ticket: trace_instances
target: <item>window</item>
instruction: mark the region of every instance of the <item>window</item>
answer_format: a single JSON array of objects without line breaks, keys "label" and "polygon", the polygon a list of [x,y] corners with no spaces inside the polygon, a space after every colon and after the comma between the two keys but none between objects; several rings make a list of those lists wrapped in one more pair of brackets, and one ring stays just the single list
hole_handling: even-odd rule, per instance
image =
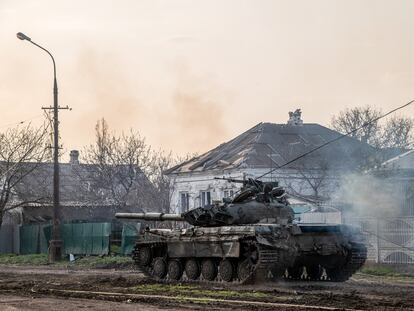
[{"label": "window", "polygon": [[204,207],[205,207],[211,204],[211,195],[210,191],[202,191],[200,192],[201,206]]},{"label": "window", "polygon": [[224,190],[223,195],[224,198],[232,198],[234,194],[234,192],[231,188],[230,190]]},{"label": "window", "polygon": [[180,192],[180,211],[181,213],[185,212],[189,210],[189,196],[188,192]]}]

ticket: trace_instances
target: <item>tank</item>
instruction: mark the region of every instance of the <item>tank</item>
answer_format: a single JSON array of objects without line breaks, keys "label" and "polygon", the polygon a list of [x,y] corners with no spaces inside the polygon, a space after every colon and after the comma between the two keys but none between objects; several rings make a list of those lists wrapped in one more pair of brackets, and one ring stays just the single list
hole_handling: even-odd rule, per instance
[{"label": "tank", "polygon": [[244,180],[226,179],[232,182],[244,183],[241,190],[232,200],[225,199],[221,202],[214,202],[211,206],[197,208],[181,214],[145,213],[117,213],[116,218],[152,221],[182,221],[192,225],[188,228],[176,229],[147,228],[138,236],[132,256],[135,262],[150,276],[158,280],[167,279],[177,281],[182,280],[251,283],[282,278],[296,280],[326,280],[338,282],[345,281],[365,263],[367,253],[362,234],[358,229],[345,225],[310,224],[306,225],[294,223],[294,213],[289,204],[285,190],[275,182],[264,182],[252,179]]}]

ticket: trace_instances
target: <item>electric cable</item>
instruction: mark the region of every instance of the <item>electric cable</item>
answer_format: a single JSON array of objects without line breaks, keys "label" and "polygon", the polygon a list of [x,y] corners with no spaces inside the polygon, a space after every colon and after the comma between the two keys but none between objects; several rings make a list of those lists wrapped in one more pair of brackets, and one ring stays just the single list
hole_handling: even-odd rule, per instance
[{"label": "electric cable", "polygon": [[269,174],[294,162],[314,152],[330,144],[350,135],[379,120],[393,113],[410,105],[414,103],[414,100],[411,100],[411,101],[388,112],[365,123],[359,127],[354,129],[331,140],[324,143],[319,146],[304,153],[275,168],[274,168],[258,177],[255,179],[260,179],[265,176]]},{"label": "electric cable", "polygon": [[43,114],[39,114],[39,115],[34,116],[30,118],[20,121],[12,123],[7,124],[0,126],[0,128],[4,128],[13,126],[14,125],[18,125],[23,124],[29,121],[39,118],[43,116]]}]

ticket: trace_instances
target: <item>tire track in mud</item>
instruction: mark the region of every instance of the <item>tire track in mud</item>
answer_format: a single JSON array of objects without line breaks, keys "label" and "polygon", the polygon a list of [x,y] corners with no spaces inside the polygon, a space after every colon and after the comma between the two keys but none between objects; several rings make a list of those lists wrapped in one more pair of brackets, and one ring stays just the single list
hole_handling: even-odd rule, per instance
[{"label": "tire track in mud", "polygon": [[153,295],[149,294],[133,294],[113,292],[88,291],[78,290],[72,290],[54,289],[50,288],[46,290],[34,291],[34,293],[49,294],[57,296],[96,299],[98,298],[112,300],[117,300],[121,299],[125,300],[142,301],[148,302],[149,301],[155,301],[159,302],[160,300],[178,302],[206,303],[218,305],[236,305],[240,307],[252,307],[281,308],[307,310],[325,310],[330,311],[334,310],[355,311],[363,311],[363,310],[339,307],[320,306],[312,305],[295,304],[270,302],[243,300],[223,299],[198,297],[178,296]]},{"label": "tire track in mud", "polygon": [[[160,308],[167,306],[173,308],[193,311],[206,309],[223,310],[235,309],[256,311],[273,309],[284,310],[347,310],[414,310],[414,294],[412,282],[402,282],[380,278],[361,275],[344,283],[318,282],[300,282],[294,281],[263,283],[254,285],[220,286],[216,284],[201,284],[169,282],[155,283],[136,271],[132,270],[115,271],[111,270],[91,270],[41,269],[22,267],[10,267],[5,269],[0,266],[0,292],[25,296],[77,298],[85,298],[89,300],[123,302],[130,300],[139,304],[145,302]],[[259,293],[258,297],[250,294],[252,293]],[[211,293],[213,290],[224,293]]]}]

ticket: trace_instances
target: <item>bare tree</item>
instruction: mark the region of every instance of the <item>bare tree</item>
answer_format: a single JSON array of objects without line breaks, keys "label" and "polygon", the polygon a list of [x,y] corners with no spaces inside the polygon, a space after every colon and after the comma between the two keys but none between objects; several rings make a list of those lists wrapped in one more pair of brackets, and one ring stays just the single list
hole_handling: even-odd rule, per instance
[{"label": "bare tree", "polygon": [[174,181],[167,177],[164,173],[167,169],[195,155],[188,155],[184,157],[174,157],[171,152],[157,151],[152,150],[150,146],[146,144],[145,139],[132,130],[126,134],[117,135],[110,131],[106,120],[102,119],[96,123],[96,142],[84,148],[82,162],[87,165],[79,165],[77,174],[80,179],[81,187],[89,193],[84,197],[95,202],[114,204],[121,207],[128,206],[138,209],[151,211],[170,212],[170,203],[174,187]]},{"label": "bare tree", "polygon": [[395,116],[388,120],[383,130],[381,137],[381,148],[388,148],[392,147],[399,148],[411,148],[413,145],[413,138],[414,120],[411,118],[400,116]]},{"label": "bare tree", "polygon": [[306,162],[297,161],[295,168],[298,173],[299,177],[299,182],[295,183],[290,182],[288,186],[293,193],[297,195],[303,195],[307,190],[311,189],[313,198],[317,200],[323,199],[324,191],[326,186],[329,181],[329,176],[330,170],[327,161],[320,155],[316,154],[309,157]]},{"label": "bare tree", "polygon": [[167,153],[162,151],[158,151],[153,154],[153,158],[151,170],[150,179],[154,186],[155,190],[152,194],[158,197],[160,204],[160,210],[166,213],[170,212],[170,206],[171,198],[174,186],[174,181],[169,178],[164,174],[165,170],[176,164],[171,152]]},{"label": "bare tree", "polygon": [[377,118],[381,115],[381,111],[369,106],[363,107],[357,107],[345,110],[340,112],[338,116],[334,116],[331,121],[332,128],[339,132],[344,134],[352,131],[366,124],[366,126],[359,130],[351,134],[351,136],[363,142],[370,144],[374,146],[378,146],[379,144],[380,133],[381,129],[377,121],[373,122],[369,124],[368,123]]},{"label": "bare tree", "polygon": [[343,134],[348,133],[364,125],[367,125],[350,136],[378,148],[410,148],[412,147],[414,124],[414,120],[411,118],[399,116],[395,116],[390,119],[384,124],[380,124],[380,122],[376,121],[369,123],[381,115],[381,111],[370,106],[356,107],[351,109],[347,109],[339,113],[339,115],[332,118],[331,125],[332,128]]},{"label": "bare tree", "polygon": [[0,134],[0,226],[3,220],[4,213],[9,210],[22,206],[29,203],[35,203],[50,201],[49,192],[45,192],[41,195],[34,193],[26,187],[19,187],[29,175],[34,174],[41,169],[41,163],[49,159],[50,155],[47,148],[48,136],[48,128],[44,126],[36,128],[29,125],[25,127],[17,127],[10,129],[5,132]]},{"label": "bare tree", "polygon": [[121,206],[132,206],[142,208],[142,201],[140,200],[143,196],[137,195],[137,192],[145,191],[145,187],[149,187],[150,183],[147,176],[151,173],[152,154],[151,149],[140,135],[132,130],[127,134],[123,133],[119,136],[109,131],[108,125],[104,118],[97,122],[95,129],[96,131],[96,141],[84,149],[83,153],[82,162],[88,165],[79,165],[78,174],[83,183],[87,183],[89,192],[88,196],[96,202],[104,202]]},{"label": "bare tree", "polygon": [[165,173],[168,169],[179,164],[187,161],[197,156],[197,153],[189,153],[183,156],[173,156],[172,152],[157,151],[153,153],[153,162],[152,160],[150,179],[154,186],[156,190],[156,194],[161,201],[161,210],[167,213],[171,212],[170,208],[171,204],[171,200],[175,189],[175,177],[168,177]]}]

